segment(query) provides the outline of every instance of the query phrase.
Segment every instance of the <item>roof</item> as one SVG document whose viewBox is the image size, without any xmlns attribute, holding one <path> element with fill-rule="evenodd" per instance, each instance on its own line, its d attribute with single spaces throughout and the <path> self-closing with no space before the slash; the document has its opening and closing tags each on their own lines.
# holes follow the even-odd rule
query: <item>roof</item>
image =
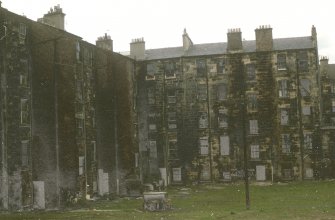
<svg viewBox="0 0 335 220">
<path fill-rule="evenodd" d="M 154 49 L 150 49 L 145 51 L 146 59 L 144 60 L 166 59 L 171 58 L 185 57 L 198 56 L 210 55 L 227 54 L 227 42 L 221 42 L 219 43 L 197 44 L 193 45 L 188 51 L 184 52 L 183 47 L 174 47 Z M 307 49 L 314 48 L 312 38 L 309 36 L 305 37 L 283 38 L 273 39 L 273 50 L 284 50 L 303 49 Z M 256 40 L 251 40 L 249 41 L 243 41 L 242 43 L 244 52 L 248 53 L 252 52 L 256 52 Z"/>
</svg>

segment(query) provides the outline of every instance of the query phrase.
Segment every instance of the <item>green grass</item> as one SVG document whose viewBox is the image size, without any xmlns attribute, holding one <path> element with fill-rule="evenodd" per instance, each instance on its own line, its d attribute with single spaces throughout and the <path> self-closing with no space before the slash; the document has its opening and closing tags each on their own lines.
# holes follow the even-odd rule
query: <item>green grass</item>
<svg viewBox="0 0 335 220">
<path fill-rule="evenodd" d="M 168 194 L 172 204 L 173 210 L 158 212 L 147 212 L 142 210 L 142 199 L 131 199 L 123 198 L 111 201 L 101 201 L 88 204 L 88 208 L 68 211 L 46 212 L 14 213 L 8 214 L 4 213 L 0 213 L 0 219 L 12 220 L 16 219 L 43 220 L 55 219 L 84 220 L 90 219 L 95 220 L 105 219 L 111 220 L 116 219 L 120 220 L 127 219 L 155 219 L 159 220 L 196 219 L 305 219 L 335 219 L 335 181 L 312 181 L 310 182 L 301 182 L 285 184 L 278 184 L 263 186 L 252 184 L 250 188 L 251 207 L 249 211 L 245 209 L 245 203 L 244 184 L 220 184 L 193 186 L 188 188 L 176 187 L 171 187 Z"/>
</svg>

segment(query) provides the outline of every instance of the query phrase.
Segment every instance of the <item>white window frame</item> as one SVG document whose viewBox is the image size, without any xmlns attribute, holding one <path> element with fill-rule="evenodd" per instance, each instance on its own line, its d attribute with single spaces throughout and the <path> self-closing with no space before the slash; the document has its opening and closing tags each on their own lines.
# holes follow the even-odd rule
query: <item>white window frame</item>
<svg viewBox="0 0 335 220">
<path fill-rule="evenodd" d="M 250 146 L 250 158 L 253 159 L 259 159 L 260 157 L 260 152 L 259 145 L 257 144 L 253 144 L 251 145 Z"/>
</svg>

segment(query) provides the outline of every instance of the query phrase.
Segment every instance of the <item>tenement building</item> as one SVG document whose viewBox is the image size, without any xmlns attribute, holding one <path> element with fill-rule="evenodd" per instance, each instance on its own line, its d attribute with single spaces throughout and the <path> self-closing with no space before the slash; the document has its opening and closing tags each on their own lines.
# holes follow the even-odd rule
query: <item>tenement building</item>
<svg viewBox="0 0 335 220">
<path fill-rule="evenodd" d="M 134 62 L 129 58 L 112 52 L 113 44 L 110 36 L 106 35 L 98 38 L 95 46 L 64 30 L 64 14 L 58 5 L 48 12 L 40 22 L 35 22 L 0 7 L 0 117 L 1 146 L 0 151 L 0 209 L 11 210 L 60 208 L 81 199 L 87 199 L 97 195 L 125 193 L 124 180 L 134 166 L 135 149 L 134 132 L 133 83 Z"/>
<path fill-rule="evenodd" d="M 316 28 L 312 27 L 310 36 L 290 38 L 273 39 L 271 26 L 261 26 L 255 30 L 256 40 L 244 41 L 240 29 L 229 29 L 227 35 L 227 43 L 194 44 L 185 29 L 182 37 L 183 47 L 145 50 L 145 43 L 143 39 L 136 39 L 130 45 L 130 56 L 136 60 L 137 68 L 139 134 L 139 149 L 141 157 L 142 172 L 144 180 L 162 176 L 170 183 L 179 183 L 191 181 L 229 181 L 243 177 L 244 157 L 244 149 L 247 148 L 247 162 L 250 178 L 260 181 L 278 179 L 285 180 L 312 179 L 320 175 L 321 168 L 319 164 L 321 149 L 320 143 L 312 141 L 318 139 L 320 126 L 319 71 Z"/>
<path fill-rule="evenodd" d="M 94 45 L 65 30 L 65 14 L 59 6 L 54 7 L 36 22 L 6 10 L 0 4 L 0 210 L 58 209 L 82 200 L 100 196 L 125 195 L 140 191 L 141 183 L 178 184 L 209 182 L 227 182 L 242 179 L 246 165 L 251 181 L 302 180 L 335 177 L 335 66 L 328 63 L 328 58 L 322 57 L 319 65 L 316 28 L 312 26 L 310 36 L 274 39 L 271 26 L 261 26 L 255 30 L 255 40 L 243 40 L 241 29 L 228 29 L 227 42 L 203 44 L 194 44 L 185 29 L 182 38 L 182 47 L 146 49 L 144 38 L 134 39 L 130 44 L 130 55 L 126 56 L 113 52 L 113 41 L 109 35 L 100 36 Z"/>
</svg>

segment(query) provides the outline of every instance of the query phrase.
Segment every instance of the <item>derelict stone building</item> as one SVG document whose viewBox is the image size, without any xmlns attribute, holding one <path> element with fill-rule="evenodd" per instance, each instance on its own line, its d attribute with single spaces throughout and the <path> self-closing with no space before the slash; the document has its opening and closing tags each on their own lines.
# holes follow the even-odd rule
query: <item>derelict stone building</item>
<svg viewBox="0 0 335 220">
<path fill-rule="evenodd" d="M 228 181 L 243 176 L 243 148 L 247 147 L 249 172 L 252 178 L 261 181 L 276 179 L 312 179 L 319 173 L 316 163 L 319 145 L 313 143 L 314 135 L 320 124 L 319 91 L 319 68 L 316 29 L 312 27 L 311 36 L 291 38 L 273 39 L 270 26 L 261 26 L 255 30 L 256 40 L 244 41 L 240 29 L 232 29 L 227 32 L 227 43 L 194 44 L 185 30 L 183 36 L 183 47 L 145 50 L 145 43 L 143 39 L 136 39 L 131 43 L 130 56 L 136 59 L 138 79 L 139 148 L 142 160 L 143 177 L 149 179 L 163 174 L 170 184 L 191 181 Z M 167 167 L 167 171 L 161 169 Z"/>
</svg>

